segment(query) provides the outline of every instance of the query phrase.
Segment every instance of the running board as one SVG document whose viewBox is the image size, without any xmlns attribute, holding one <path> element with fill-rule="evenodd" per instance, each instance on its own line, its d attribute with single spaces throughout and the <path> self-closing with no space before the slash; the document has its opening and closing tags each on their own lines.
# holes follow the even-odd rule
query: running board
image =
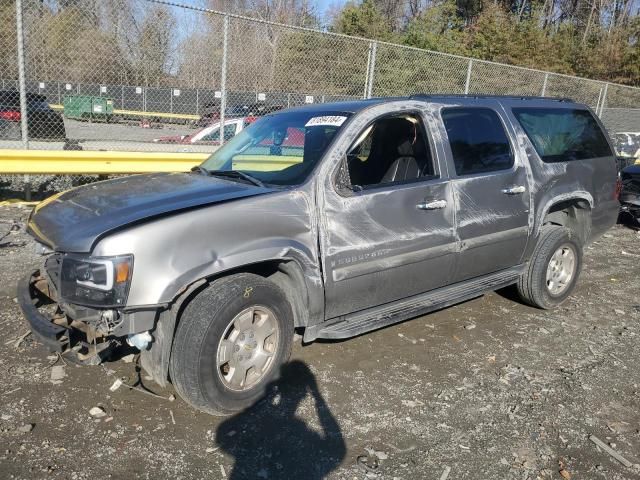
<svg viewBox="0 0 640 480">
<path fill-rule="evenodd" d="M 364 310 L 329 320 L 322 325 L 315 338 L 332 339 L 342 339 L 352 337 L 397 323 L 480 296 L 485 293 L 513 284 L 524 271 L 525 265 L 520 265 L 491 274 L 457 283 L 408 298 Z"/>
</svg>

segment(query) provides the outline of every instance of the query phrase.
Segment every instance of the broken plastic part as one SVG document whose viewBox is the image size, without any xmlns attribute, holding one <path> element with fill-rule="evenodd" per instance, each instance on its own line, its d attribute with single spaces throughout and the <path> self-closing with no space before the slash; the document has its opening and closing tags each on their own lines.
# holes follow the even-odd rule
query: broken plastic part
<svg viewBox="0 0 640 480">
<path fill-rule="evenodd" d="M 127 343 L 131 346 L 135 347 L 142 351 L 147 349 L 149 345 L 153 340 L 153 338 L 149 332 L 147 331 L 133 335 L 129 335 L 127 339 Z"/>
</svg>

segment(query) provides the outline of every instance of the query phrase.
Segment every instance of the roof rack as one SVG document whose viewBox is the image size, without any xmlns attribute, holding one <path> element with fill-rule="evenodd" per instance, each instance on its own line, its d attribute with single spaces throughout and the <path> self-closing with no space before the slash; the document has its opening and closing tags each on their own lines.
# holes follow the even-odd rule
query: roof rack
<svg viewBox="0 0 640 480">
<path fill-rule="evenodd" d="M 421 94 L 414 94 L 409 96 L 410 99 L 421 99 L 444 98 L 464 98 L 487 99 L 506 99 L 529 100 L 541 100 L 561 102 L 576 103 L 573 99 L 566 97 L 549 97 L 537 96 L 515 95 L 493 95 L 471 94 Z"/>
</svg>

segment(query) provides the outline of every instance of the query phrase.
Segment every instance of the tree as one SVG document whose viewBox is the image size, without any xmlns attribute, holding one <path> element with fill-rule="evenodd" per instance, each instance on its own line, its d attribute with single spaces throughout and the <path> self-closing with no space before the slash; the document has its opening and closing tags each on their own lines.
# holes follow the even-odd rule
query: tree
<svg viewBox="0 0 640 480">
<path fill-rule="evenodd" d="M 355 36 L 380 40 L 391 40 L 393 37 L 390 20 L 381 13 L 373 0 L 364 0 L 361 4 L 347 3 L 333 26 L 332 30 L 339 33 Z"/>
</svg>

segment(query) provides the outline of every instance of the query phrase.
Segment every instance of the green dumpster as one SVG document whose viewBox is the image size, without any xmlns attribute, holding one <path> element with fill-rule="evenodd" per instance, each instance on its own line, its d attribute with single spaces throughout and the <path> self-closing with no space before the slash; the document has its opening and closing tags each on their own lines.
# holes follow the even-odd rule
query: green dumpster
<svg viewBox="0 0 640 480">
<path fill-rule="evenodd" d="M 74 95 L 70 96 L 65 96 L 63 100 L 64 116 L 69 119 L 86 120 L 94 121 L 92 120 L 110 121 L 113 115 L 113 101 L 111 98 L 85 95 Z"/>
</svg>

